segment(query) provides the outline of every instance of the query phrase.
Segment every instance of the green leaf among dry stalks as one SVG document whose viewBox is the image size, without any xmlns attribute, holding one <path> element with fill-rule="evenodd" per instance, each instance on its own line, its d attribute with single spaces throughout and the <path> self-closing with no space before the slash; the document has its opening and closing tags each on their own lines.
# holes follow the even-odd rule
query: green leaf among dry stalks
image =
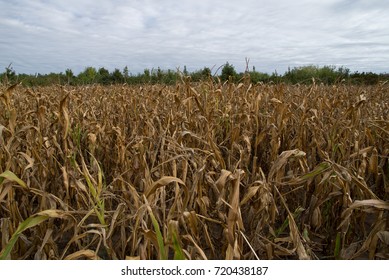
<svg viewBox="0 0 389 280">
<path fill-rule="evenodd" d="M 4 181 L 6 179 L 17 183 L 24 188 L 28 188 L 24 181 L 23 181 L 19 178 L 12 172 L 8 170 L 0 174 L 0 186 Z"/>
<path fill-rule="evenodd" d="M 45 210 L 43 211 L 38 213 L 28 218 L 21 223 L 16 230 L 3 250 L 1 251 L 0 256 L 0 260 L 9 259 L 12 249 L 20 236 L 24 231 L 28 229 L 36 226 L 40 224 L 50 218 L 61 218 L 66 217 L 67 214 L 61 211 L 55 210 Z"/>
</svg>

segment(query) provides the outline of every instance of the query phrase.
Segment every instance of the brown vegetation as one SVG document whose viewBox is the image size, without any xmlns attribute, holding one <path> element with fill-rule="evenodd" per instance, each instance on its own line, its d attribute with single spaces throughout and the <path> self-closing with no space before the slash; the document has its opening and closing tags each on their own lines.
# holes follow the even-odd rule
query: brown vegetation
<svg viewBox="0 0 389 280">
<path fill-rule="evenodd" d="M 157 85 L 24 88 L 20 86 L 0 89 L 0 198 L 1 258 L 6 259 L 229 259 L 355 259 L 360 258 L 389 259 L 389 201 L 389 87 L 384 84 L 372 87 L 312 85 L 308 86 L 254 85 L 247 81 L 237 84 L 206 82 L 193 85 L 189 81 L 173 86 Z"/>
</svg>

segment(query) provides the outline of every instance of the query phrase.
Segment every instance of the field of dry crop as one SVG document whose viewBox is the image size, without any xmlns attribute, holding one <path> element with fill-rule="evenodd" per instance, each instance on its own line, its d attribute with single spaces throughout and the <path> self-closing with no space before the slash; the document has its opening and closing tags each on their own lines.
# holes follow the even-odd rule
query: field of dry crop
<svg viewBox="0 0 389 280">
<path fill-rule="evenodd" d="M 0 211 L 1 259 L 389 259 L 389 85 L 383 84 L 372 87 L 362 87 L 340 84 L 336 86 L 310 85 L 252 85 L 248 81 L 238 84 L 207 82 L 192 84 L 187 81 L 176 85 L 106 86 L 26 88 L 19 86 L 0 88 Z"/>
</svg>

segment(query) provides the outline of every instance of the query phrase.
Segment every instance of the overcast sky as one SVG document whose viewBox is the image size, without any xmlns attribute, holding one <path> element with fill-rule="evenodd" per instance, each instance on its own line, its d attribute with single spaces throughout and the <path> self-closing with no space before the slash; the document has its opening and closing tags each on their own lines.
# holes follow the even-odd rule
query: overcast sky
<svg viewBox="0 0 389 280">
<path fill-rule="evenodd" d="M 228 61 L 239 71 L 245 71 L 245 57 L 250 58 L 250 70 L 254 65 L 257 71 L 272 73 L 276 70 L 282 75 L 289 67 L 308 65 L 327 65 L 344 66 L 353 71 L 389 72 L 389 0 L 267 0 L 216 0 L 212 1 L 166 0 L 126 1 L 72 0 L 60 1 L 38 0 L 0 0 L 0 72 L 11 63 L 17 73 L 35 73 L 64 72 L 68 67 L 78 74 L 87 66 L 104 67 L 111 71 L 117 68 L 121 70 L 127 65 L 131 73 L 143 72 L 144 68 L 181 69 L 186 65 L 189 71 L 201 69 L 205 66 L 214 69 Z"/>
</svg>

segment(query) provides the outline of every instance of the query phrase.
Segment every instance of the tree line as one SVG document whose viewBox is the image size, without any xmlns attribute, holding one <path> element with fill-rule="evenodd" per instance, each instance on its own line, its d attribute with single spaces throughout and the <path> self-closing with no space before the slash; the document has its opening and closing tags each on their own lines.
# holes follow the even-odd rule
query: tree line
<svg viewBox="0 0 389 280">
<path fill-rule="evenodd" d="M 321 67 L 312 65 L 290 68 L 282 75 L 278 74 L 276 71 L 271 74 L 257 71 L 254 67 L 243 72 L 238 73 L 232 64 L 226 62 L 223 66 L 213 72 L 207 67 L 191 72 L 187 71 L 186 66 L 182 70 L 163 70 L 159 67 L 155 69 L 145 69 L 142 73 L 134 74 L 130 73 L 127 66 L 122 70 L 116 69 L 110 71 L 103 67 L 97 69 L 93 67 L 86 67 L 83 71 L 76 75 L 71 69 L 67 69 L 63 72 L 58 73 L 40 74 L 17 74 L 10 64 L 0 75 L 0 82 L 3 84 L 11 84 L 20 82 L 26 86 L 47 86 L 55 84 L 72 85 L 103 84 L 101 85 L 120 84 L 126 83 L 129 84 L 155 84 L 159 83 L 168 84 L 174 84 L 186 77 L 190 77 L 191 81 L 196 82 L 213 79 L 223 82 L 227 81 L 238 82 L 249 77 L 252 83 L 268 83 L 270 82 L 277 83 L 281 82 L 293 84 L 309 84 L 313 82 L 327 84 L 333 84 L 341 82 L 346 82 L 354 84 L 374 85 L 381 81 L 389 79 L 389 74 L 384 73 L 379 74 L 371 72 L 355 72 L 351 73 L 349 69 L 344 67 L 326 66 Z"/>
</svg>

